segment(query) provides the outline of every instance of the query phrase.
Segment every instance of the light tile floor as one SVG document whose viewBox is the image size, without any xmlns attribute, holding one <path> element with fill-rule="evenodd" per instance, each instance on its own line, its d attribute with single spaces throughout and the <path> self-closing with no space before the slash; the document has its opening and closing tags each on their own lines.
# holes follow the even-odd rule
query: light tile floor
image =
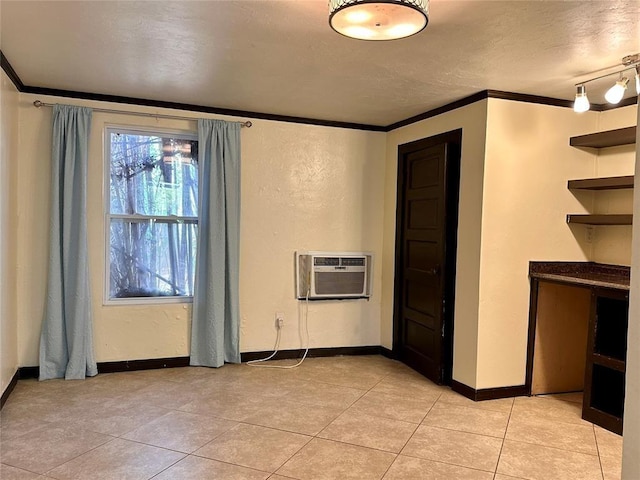
<svg viewBox="0 0 640 480">
<path fill-rule="evenodd" d="M 622 438 L 580 419 L 580 395 L 566 395 L 496 400 L 476 403 L 431 382 L 399 363 L 379 356 L 308 358 L 300 368 L 287 370 L 230 365 L 217 369 L 191 367 L 100 375 L 83 381 L 20 381 L 1 413 L 0 452 L 0 479 L 5 480 L 32 480 L 50 478 L 65 480 L 130 480 L 138 479 L 177 480 L 281 480 L 292 479 L 479 480 L 548 479 L 619 480 Z"/>
</svg>

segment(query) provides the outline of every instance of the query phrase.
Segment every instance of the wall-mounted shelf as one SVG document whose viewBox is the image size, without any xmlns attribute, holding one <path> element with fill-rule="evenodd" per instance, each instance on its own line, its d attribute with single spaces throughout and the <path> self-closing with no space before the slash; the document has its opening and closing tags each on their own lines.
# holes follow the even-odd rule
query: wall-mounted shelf
<svg viewBox="0 0 640 480">
<path fill-rule="evenodd" d="M 568 224 L 604 225 L 632 225 L 633 214 L 606 214 L 602 215 L 582 214 L 567 214 L 566 220 Z"/>
<path fill-rule="evenodd" d="M 634 187 L 634 175 L 622 176 L 571 180 L 568 181 L 568 189 L 599 190 L 631 189 Z"/>
<path fill-rule="evenodd" d="M 633 144 L 636 142 L 636 126 L 629 127 L 579 136 L 570 137 L 570 146 L 577 147 L 603 148 L 617 146 Z"/>
</svg>

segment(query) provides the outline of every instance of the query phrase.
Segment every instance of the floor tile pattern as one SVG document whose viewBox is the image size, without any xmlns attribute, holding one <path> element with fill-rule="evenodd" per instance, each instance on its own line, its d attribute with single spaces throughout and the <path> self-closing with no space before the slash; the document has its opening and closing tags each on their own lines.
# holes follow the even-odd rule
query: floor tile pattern
<svg viewBox="0 0 640 480">
<path fill-rule="evenodd" d="M 20 381 L 0 414 L 0 479 L 5 480 L 211 480 L 350 480 L 534 480 L 543 479 L 620 480 L 622 438 L 580 419 L 581 395 L 572 394 L 473 402 L 444 387 L 434 384 L 402 364 L 379 356 L 309 358 L 298 368 L 285 370 L 232 364 L 219 369 L 188 367 L 100 375 L 83 381 Z"/>
</svg>

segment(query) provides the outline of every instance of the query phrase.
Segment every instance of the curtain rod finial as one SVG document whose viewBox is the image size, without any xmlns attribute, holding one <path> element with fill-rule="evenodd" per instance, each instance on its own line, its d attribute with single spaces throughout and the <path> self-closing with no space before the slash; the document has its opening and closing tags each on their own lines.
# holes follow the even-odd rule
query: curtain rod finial
<svg viewBox="0 0 640 480">
<path fill-rule="evenodd" d="M 33 105 L 37 108 L 39 108 L 43 106 L 45 104 L 39 100 L 35 100 L 33 103 Z"/>
</svg>

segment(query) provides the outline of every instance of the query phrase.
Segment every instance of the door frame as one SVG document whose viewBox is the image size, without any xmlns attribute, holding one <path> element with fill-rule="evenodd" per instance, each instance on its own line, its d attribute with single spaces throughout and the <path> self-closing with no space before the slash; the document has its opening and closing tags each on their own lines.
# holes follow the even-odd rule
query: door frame
<svg viewBox="0 0 640 480">
<path fill-rule="evenodd" d="M 447 144 L 444 175 L 445 201 L 445 256 L 442 274 L 444 296 L 443 300 L 442 367 L 440 374 L 442 384 L 449 385 L 452 379 L 453 359 L 453 346 L 457 245 L 458 213 L 459 200 L 462 135 L 462 128 L 403 144 L 398 146 L 397 167 L 397 187 L 395 251 L 393 325 L 393 358 L 400 358 L 400 343 L 402 336 L 401 310 L 403 275 L 402 229 L 404 216 L 405 164 L 404 157 L 418 149 L 428 148 L 443 143 Z"/>
</svg>

